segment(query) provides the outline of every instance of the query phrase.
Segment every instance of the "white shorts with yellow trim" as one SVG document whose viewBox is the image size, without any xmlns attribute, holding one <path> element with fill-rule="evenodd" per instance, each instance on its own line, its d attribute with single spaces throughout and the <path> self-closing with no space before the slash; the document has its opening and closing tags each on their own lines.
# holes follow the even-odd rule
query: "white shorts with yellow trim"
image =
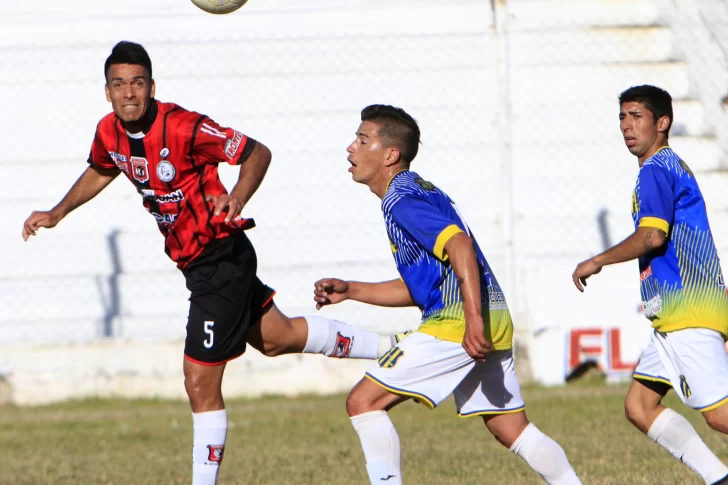
<svg viewBox="0 0 728 485">
<path fill-rule="evenodd" d="M 524 410 L 524 403 L 515 371 L 512 350 L 490 352 L 484 362 L 476 362 L 469 356 L 460 343 L 442 340 L 420 332 L 414 332 L 378 360 L 366 373 L 366 377 L 393 393 L 411 397 L 431 408 L 435 407 L 450 395 L 454 395 L 458 415 L 463 417 L 479 415 L 512 413 Z"/>
<path fill-rule="evenodd" d="M 662 382 L 672 386 L 678 395 L 689 407 L 704 412 L 717 408 L 728 401 L 728 356 L 721 333 L 703 328 L 690 328 L 671 332 L 663 333 L 655 331 L 634 372 L 634 379 Z"/>
</svg>

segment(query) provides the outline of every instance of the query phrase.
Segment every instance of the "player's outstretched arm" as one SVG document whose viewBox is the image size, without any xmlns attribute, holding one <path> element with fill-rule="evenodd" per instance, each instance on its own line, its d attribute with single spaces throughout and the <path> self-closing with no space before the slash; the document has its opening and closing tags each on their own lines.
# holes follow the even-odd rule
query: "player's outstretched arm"
<svg viewBox="0 0 728 485">
<path fill-rule="evenodd" d="M 463 346 L 467 352 L 473 359 L 480 360 L 484 359 L 491 346 L 484 336 L 484 322 L 482 316 L 481 289 L 480 284 L 481 276 L 472 240 L 466 233 L 460 232 L 451 237 L 444 248 L 458 281 L 463 299 L 463 307 L 466 323 L 466 329 L 463 341 Z"/>
<path fill-rule="evenodd" d="M 579 291 L 583 292 L 586 285 L 586 280 L 591 276 L 600 272 L 603 266 L 629 261 L 643 256 L 665 244 L 667 237 L 665 232 L 661 229 L 654 227 L 641 226 L 636 229 L 634 233 L 621 242 L 605 251 L 593 257 L 578 264 L 572 275 L 572 280 Z"/>
<path fill-rule="evenodd" d="M 113 181 L 120 172 L 118 169 L 105 169 L 89 166 L 74 184 L 59 204 L 49 211 L 33 211 L 24 223 L 22 235 L 26 242 L 30 236 L 34 236 L 39 228 L 53 228 L 69 213 L 90 200 L 98 194 Z"/>
<path fill-rule="evenodd" d="M 342 280 L 333 278 L 325 278 L 315 282 L 314 297 L 317 310 L 327 305 L 336 304 L 346 300 L 352 300 L 379 306 L 390 307 L 406 307 L 415 305 L 405 283 L 400 279 L 376 283 L 368 283 Z"/>
</svg>

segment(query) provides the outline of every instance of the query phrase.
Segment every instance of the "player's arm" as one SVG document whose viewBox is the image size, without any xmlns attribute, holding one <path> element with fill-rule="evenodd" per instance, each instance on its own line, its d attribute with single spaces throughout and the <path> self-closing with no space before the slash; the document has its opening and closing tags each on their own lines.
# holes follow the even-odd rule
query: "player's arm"
<svg viewBox="0 0 728 485">
<path fill-rule="evenodd" d="M 49 211 L 33 211 L 24 223 L 23 232 L 23 239 L 27 241 L 30 236 L 36 235 L 36 231 L 41 227 L 50 228 L 54 227 L 67 215 L 72 211 L 92 199 L 111 183 L 121 171 L 115 168 L 111 169 L 101 168 L 91 164 L 83 173 L 60 202 Z"/>
<path fill-rule="evenodd" d="M 316 304 L 316 308 L 320 309 L 324 306 L 339 303 L 346 300 L 352 300 L 379 306 L 390 307 L 401 307 L 416 306 L 405 283 L 400 279 L 374 283 L 369 283 L 353 281 L 348 281 L 332 278 L 324 278 L 316 282 L 314 291 Z"/>
<path fill-rule="evenodd" d="M 583 292 L 586 285 L 586 279 L 590 276 L 599 273 L 604 266 L 630 261 L 645 255 L 664 245 L 667 239 L 667 234 L 663 228 L 640 225 L 634 233 L 618 244 L 599 254 L 578 264 L 572 276 L 573 281 L 577 288 Z"/>
<path fill-rule="evenodd" d="M 227 215 L 224 222 L 229 222 L 241 213 L 243 208 L 260 186 L 270 164 L 272 157 L 270 150 L 263 144 L 256 141 L 253 149 L 251 153 L 241 165 L 238 180 L 232 189 L 229 194 L 225 194 L 218 196 L 208 196 L 207 200 L 213 203 L 215 208 L 215 215 L 219 215 L 223 211 L 227 210 Z"/>
<path fill-rule="evenodd" d="M 471 357 L 477 360 L 482 360 L 491 347 L 490 343 L 484 338 L 484 322 L 482 316 L 481 288 L 480 282 L 481 276 L 472 239 L 465 232 L 457 232 L 444 244 L 444 251 L 448 258 L 455 274 L 460 288 L 463 302 L 463 309 L 466 322 L 466 330 L 463 342 L 463 346 Z"/>
</svg>

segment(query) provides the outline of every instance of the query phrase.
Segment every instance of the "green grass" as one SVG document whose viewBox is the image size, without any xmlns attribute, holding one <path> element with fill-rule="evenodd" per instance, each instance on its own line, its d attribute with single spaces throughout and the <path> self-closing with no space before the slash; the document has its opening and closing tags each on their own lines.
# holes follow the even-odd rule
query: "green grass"
<svg viewBox="0 0 728 485">
<path fill-rule="evenodd" d="M 78 485 L 145 484 L 190 484 L 192 421 L 186 402 L 92 400 L 34 408 L 0 407 L 0 485 L 72 484 Z M 227 403 L 230 425 L 220 484 L 368 484 L 362 452 L 344 409 L 345 395 L 328 397 L 268 398 L 253 400 L 232 400 Z M 626 387 L 583 382 L 557 389 L 524 388 L 529 418 L 563 446 L 584 484 L 663 484 L 698 485 L 702 482 L 684 466 L 629 425 L 623 417 L 622 404 Z M 508 452 L 491 437 L 479 418 L 458 419 L 451 400 L 432 412 L 411 402 L 390 412 L 403 446 L 403 474 L 407 484 L 467 485 L 495 484 L 502 485 L 543 483 L 521 459 Z M 709 430 L 698 413 L 686 409 L 671 393 L 666 403 L 688 417 L 702 437 L 721 459 L 728 462 L 728 438 Z"/>
</svg>

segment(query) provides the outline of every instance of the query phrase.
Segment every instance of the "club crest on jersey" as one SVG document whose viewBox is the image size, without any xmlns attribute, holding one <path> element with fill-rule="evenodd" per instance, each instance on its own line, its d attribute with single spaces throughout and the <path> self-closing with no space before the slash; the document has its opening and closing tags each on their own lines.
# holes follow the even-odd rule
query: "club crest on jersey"
<svg viewBox="0 0 728 485">
<path fill-rule="evenodd" d="M 225 445 L 207 445 L 208 451 L 208 462 L 213 463 L 220 464 L 223 459 Z"/>
<path fill-rule="evenodd" d="M 334 349 L 330 357 L 343 358 L 348 357 L 350 353 L 352 347 L 353 341 L 353 337 L 348 337 L 342 336 L 341 332 L 337 332 L 336 341 Z"/>
<path fill-rule="evenodd" d="M 175 177 L 176 171 L 174 167 L 168 160 L 163 160 L 158 163 L 156 171 L 158 177 L 161 181 L 166 182 L 170 182 Z"/>
<path fill-rule="evenodd" d="M 170 152 L 170 150 L 169 149 L 165 147 L 160 151 L 160 156 L 162 159 L 166 159 L 168 156 Z"/>
<path fill-rule="evenodd" d="M 146 183 L 149 179 L 148 162 L 146 158 L 132 156 L 130 160 L 131 164 L 132 175 L 134 179 L 141 183 Z"/>
</svg>

